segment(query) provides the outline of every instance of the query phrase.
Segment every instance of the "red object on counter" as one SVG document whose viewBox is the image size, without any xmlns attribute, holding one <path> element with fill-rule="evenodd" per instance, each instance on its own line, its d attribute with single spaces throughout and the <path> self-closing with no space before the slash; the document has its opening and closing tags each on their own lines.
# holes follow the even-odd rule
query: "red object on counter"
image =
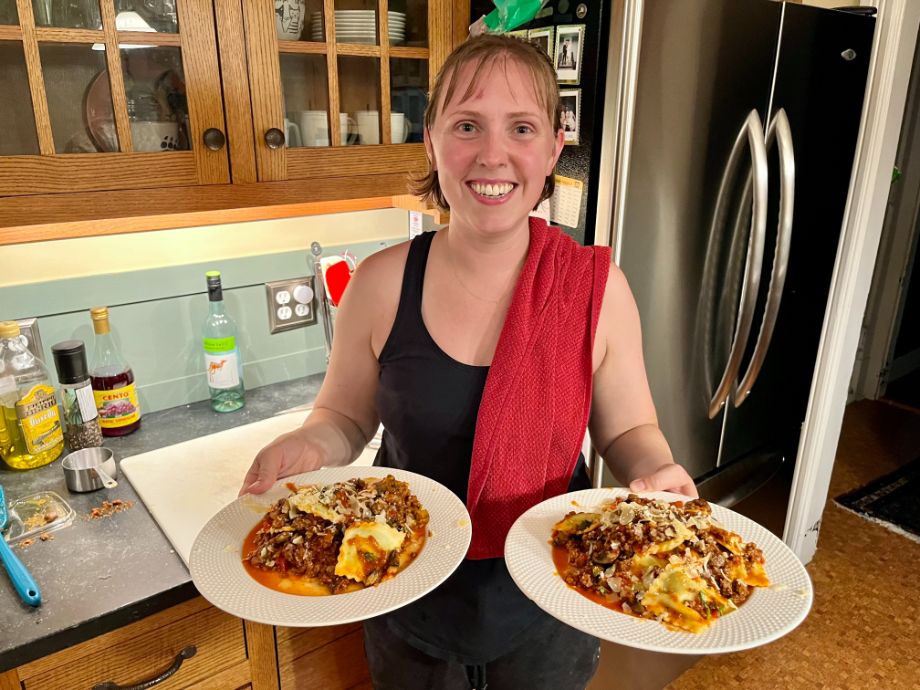
<svg viewBox="0 0 920 690">
<path fill-rule="evenodd" d="M 584 247 L 541 219 L 530 218 L 530 246 L 491 365 L 477 418 L 467 500 L 473 526 L 472 542 L 467 557 L 473 559 L 502 557 L 505 539 L 515 520 L 535 504 L 566 491 L 579 456 L 589 416 L 592 386 L 592 348 L 610 264 L 610 248 L 594 246 Z"/>
<path fill-rule="evenodd" d="M 330 265 L 325 271 L 325 280 L 329 298 L 334 306 L 338 306 L 351 277 L 351 270 L 347 261 L 343 260 Z"/>
</svg>

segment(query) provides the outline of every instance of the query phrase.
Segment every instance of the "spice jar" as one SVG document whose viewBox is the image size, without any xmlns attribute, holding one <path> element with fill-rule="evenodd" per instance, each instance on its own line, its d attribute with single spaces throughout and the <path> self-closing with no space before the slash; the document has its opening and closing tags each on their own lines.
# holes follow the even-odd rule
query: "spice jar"
<svg viewBox="0 0 920 690">
<path fill-rule="evenodd" d="M 62 401 L 63 433 L 65 442 L 70 451 L 74 451 L 89 447 L 97 447 L 102 445 L 103 439 L 87 366 L 84 343 L 78 340 L 60 342 L 51 348 L 61 388 Z"/>
</svg>

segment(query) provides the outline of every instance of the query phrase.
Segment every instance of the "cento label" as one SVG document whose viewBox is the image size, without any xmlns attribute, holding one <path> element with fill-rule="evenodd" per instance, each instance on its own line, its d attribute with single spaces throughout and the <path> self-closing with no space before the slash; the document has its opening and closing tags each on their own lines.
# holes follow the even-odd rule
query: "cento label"
<svg viewBox="0 0 920 690">
<path fill-rule="evenodd" d="M 131 384 L 112 390 L 93 390 L 93 396 L 99 415 L 99 423 L 102 428 L 116 428 L 130 425 L 137 421 L 140 416 L 138 400 L 135 384 Z"/>
<path fill-rule="evenodd" d="M 53 388 L 47 385 L 41 384 L 35 386 L 20 400 L 16 404 L 17 416 L 29 454 L 36 454 L 54 447 L 63 441 L 63 434 L 58 407 L 56 401 Z"/>
</svg>

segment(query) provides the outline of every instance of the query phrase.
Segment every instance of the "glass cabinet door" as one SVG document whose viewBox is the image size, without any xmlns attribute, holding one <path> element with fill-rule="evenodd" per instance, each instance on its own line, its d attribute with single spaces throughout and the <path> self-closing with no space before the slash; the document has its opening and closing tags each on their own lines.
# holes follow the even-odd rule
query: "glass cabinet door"
<svg viewBox="0 0 920 690">
<path fill-rule="evenodd" d="M 244 4 L 259 180 L 275 180 L 367 174 L 424 169 L 423 115 L 433 77 L 450 48 L 450 0 L 255 0 Z"/>
<path fill-rule="evenodd" d="M 0 0 L 0 82 L 13 97 L 1 100 L 0 125 L 17 129 L 12 143 L 0 144 L 0 195 L 107 189 L 121 189 L 229 182 L 212 5 L 209 0 L 33 0 L 17 3 Z M 37 155 L 37 165 L 28 168 L 34 174 L 14 176 L 21 163 L 3 156 Z M 159 155 L 156 164 L 148 156 Z"/>
</svg>

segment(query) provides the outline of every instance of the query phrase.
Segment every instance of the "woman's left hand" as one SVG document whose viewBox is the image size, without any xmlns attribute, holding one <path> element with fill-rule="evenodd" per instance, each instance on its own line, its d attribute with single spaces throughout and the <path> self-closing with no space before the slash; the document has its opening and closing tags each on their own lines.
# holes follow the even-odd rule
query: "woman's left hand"
<svg viewBox="0 0 920 690">
<path fill-rule="evenodd" d="M 669 491 L 697 498 L 698 492 L 692 479 L 687 472 L 681 465 L 674 463 L 669 463 L 661 466 L 650 474 L 639 477 L 630 482 L 629 489 L 636 492 L 643 491 Z"/>
</svg>

